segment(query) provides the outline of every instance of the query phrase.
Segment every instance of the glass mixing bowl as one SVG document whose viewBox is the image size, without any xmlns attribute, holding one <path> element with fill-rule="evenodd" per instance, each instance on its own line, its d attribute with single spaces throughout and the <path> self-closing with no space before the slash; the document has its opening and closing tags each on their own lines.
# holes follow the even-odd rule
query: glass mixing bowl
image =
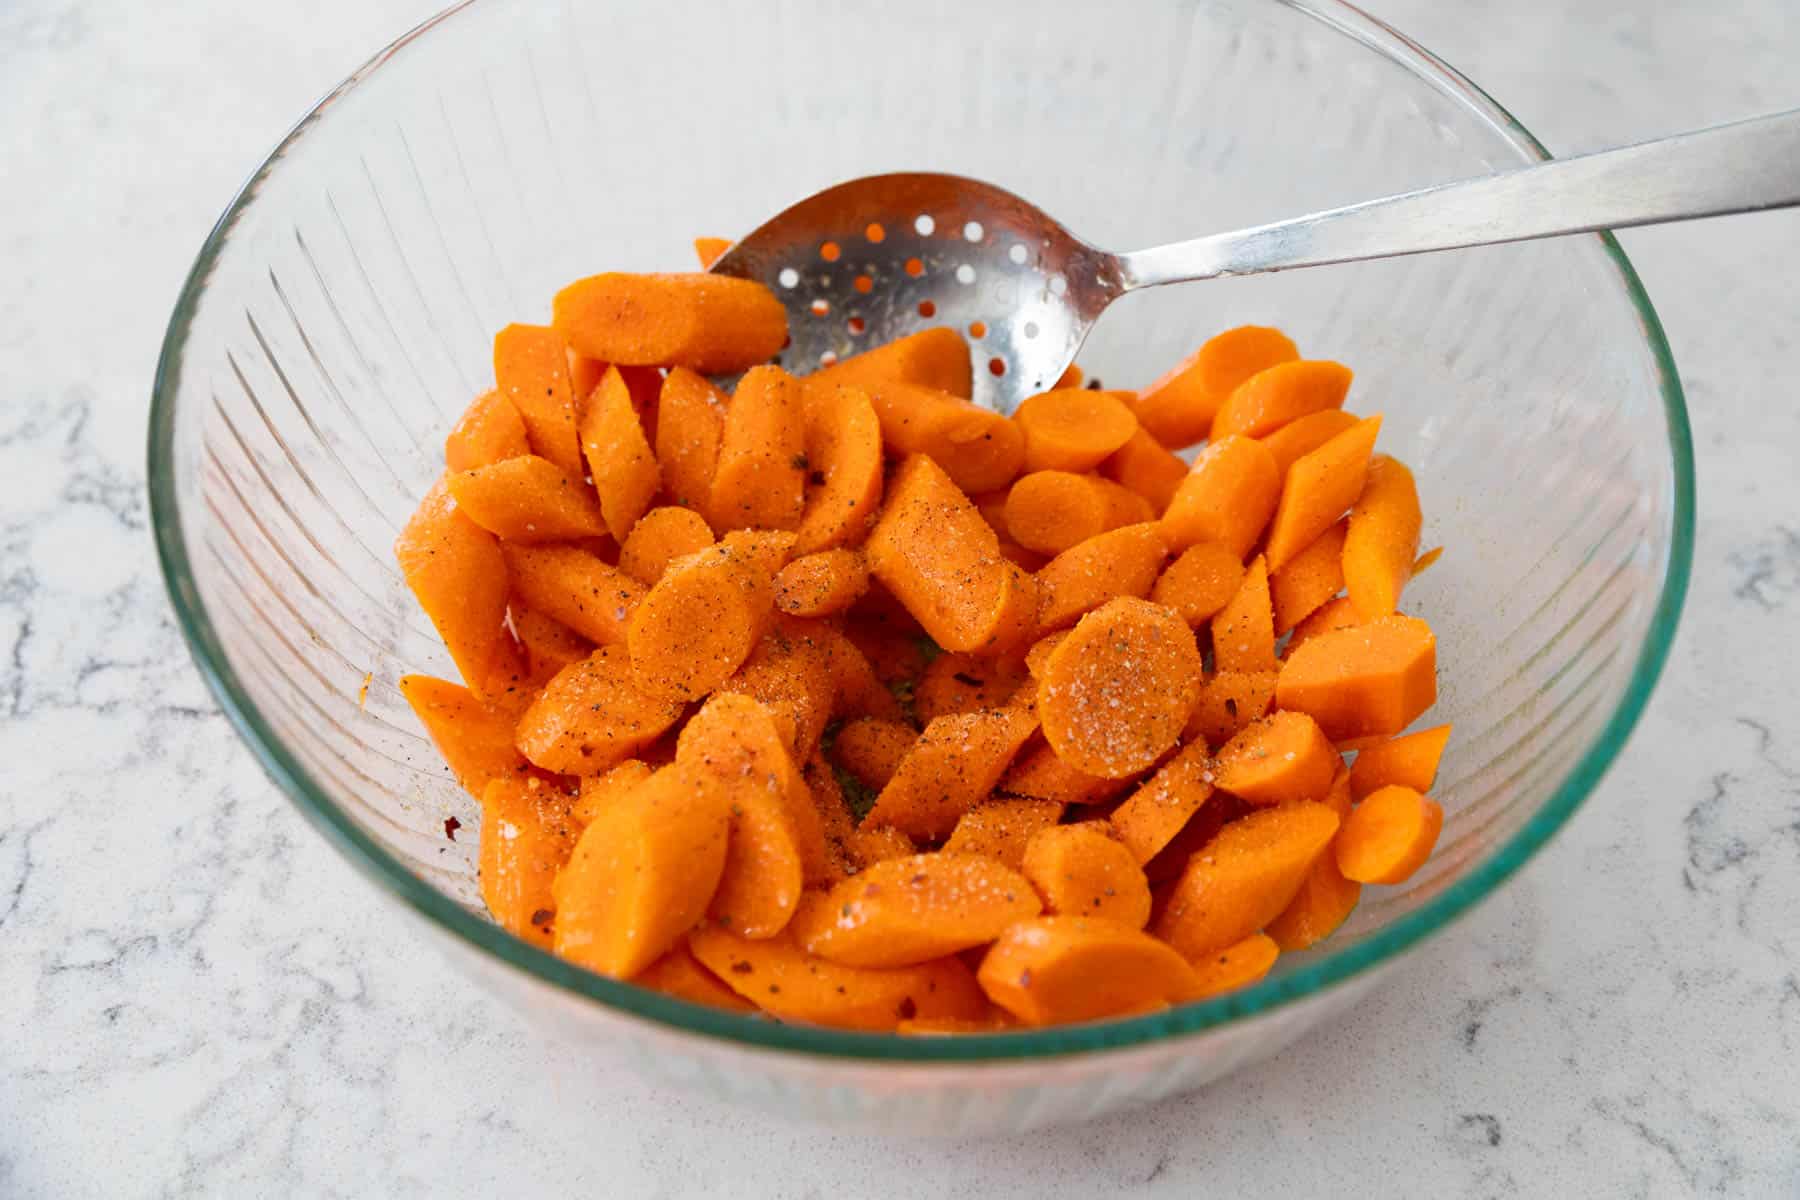
<svg viewBox="0 0 1800 1200">
<path fill-rule="evenodd" d="M 1221 327 L 1278 323 L 1311 355 L 1354 365 L 1353 408 L 1385 414 L 1383 445 L 1418 472 L 1430 544 L 1449 548 L 1406 600 L 1439 630 L 1442 695 L 1429 720 L 1456 723 L 1437 794 L 1448 814 L 1438 853 L 1403 887 L 1370 889 L 1345 930 L 1246 990 L 1154 1015 L 1037 1032 L 927 1039 L 830 1031 L 712 1011 L 589 974 L 513 938 L 484 918 L 474 876 L 477 806 L 457 789 L 393 686 L 404 671 L 455 674 L 391 560 L 393 534 L 442 468 L 441 440 L 457 413 L 491 382 L 489 339 L 508 320 L 545 321 L 557 286 L 593 271 L 687 269 L 694 235 L 734 235 L 816 188 L 861 174 L 918 168 L 972 175 L 1017 192 L 1097 244 L 1129 249 L 1517 165 L 1545 156 L 1531 136 L 1476 87 L 1396 32 L 1334 0 L 1157 0 L 1104 20 L 1091 5 L 951 0 L 890 5 L 470 1 L 399 39 L 323 100 L 255 172 L 203 247 L 173 315 L 155 384 L 148 457 L 156 535 L 173 602 L 200 667 L 246 741 L 311 821 L 381 888 L 370 907 L 413 914 L 465 965 L 558 1037 L 654 1074 L 762 1106 L 887 1129 L 983 1134 L 1078 1119 L 1195 1087 L 1280 1048 L 1355 1001 L 1410 952 L 1518 870 L 1588 795 L 1623 744 L 1666 656 L 1689 572 L 1693 522 L 1691 438 L 1676 373 L 1652 307 L 1615 241 L 1595 236 L 1161 289 L 1130 296 L 1101 320 L 1081 360 L 1111 386 L 1139 386 Z"/>
</svg>

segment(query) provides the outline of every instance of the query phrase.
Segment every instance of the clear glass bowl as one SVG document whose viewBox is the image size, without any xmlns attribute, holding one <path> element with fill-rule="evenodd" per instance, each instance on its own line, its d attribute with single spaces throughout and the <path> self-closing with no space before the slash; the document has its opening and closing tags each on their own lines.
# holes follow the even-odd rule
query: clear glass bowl
<svg viewBox="0 0 1800 1200">
<path fill-rule="evenodd" d="M 1418 471 L 1428 540 L 1449 550 L 1407 597 L 1439 629 L 1442 695 L 1431 720 L 1457 724 L 1437 793 L 1449 815 L 1437 855 L 1404 887 L 1370 890 L 1344 931 L 1246 991 L 1156 1015 L 1039 1032 L 915 1040 L 792 1026 L 703 1009 L 592 975 L 510 937 L 482 915 L 473 874 L 478 808 L 453 785 L 392 684 L 406 670 L 455 675 L 390 558 L 392 535 L 440 470 L 443 433 L 490 377 L 490 335 L 508 320 L 545 321 L 554 288 L 592 271 L 684 269 L 694 235 L 733 235 L 823 184 L 878 171 L 922 168 L 980 176 L 1036 201 L 1083 237 L 1114 248 L 1142 246 L 1520 164 L 1545 152 L 1480 90 L 1395 32 L 1335 0 L 1169 0 L 1132 6 L 1130 20 L 1098 19 L 1092 6 L 1006 2 L 741 6 L 472 0 L 397 41 L 310 111 L 251 178 L 202 249 L 172 318 L 155 385 L 149 461 L 156 535 L 172 598 L 198 663 L 244 738 L 314 824 L 383 889 L 370 907 L 412 913 L 468 966 L 562 1039 L 731 1098 L 881 1128 L 981 1134 L 1077 1119 L 1195 1087 L 1276 1050 L 1351 1003 L 1420 942 L 1480 900 L 1531 856 L 1586 797 L 1628 736 L 1667 653 L 1690 568 L 1693 453 L 1678 380 L 1653 309 L 1613 239 L 1590 237 L 1179 287 L 1131 296 L 1101 322 L 1081 358 L 1091 375 L 1138 386 L 1218 328 L 1250 321 L 1282 325 L 1309 353 L 1355 366 L 1354 408 L 1385 413 L 1383 443 Z"/>
</svg>

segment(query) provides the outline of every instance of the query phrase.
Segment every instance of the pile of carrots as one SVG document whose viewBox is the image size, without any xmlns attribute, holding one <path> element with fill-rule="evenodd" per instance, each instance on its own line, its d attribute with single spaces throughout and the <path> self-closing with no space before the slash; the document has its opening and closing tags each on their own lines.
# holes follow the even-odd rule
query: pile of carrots
<svg viewBox="0 0 1800 1200">
<path fill-rule="evenodd" d="M 583 278 L 556 295 L 552 326 L 508 326 L 493 347 L 497 386 L 473 403 L 446 439 L 446 471 L 397 540 L 404 576 L 441 636 L 464 682 L 408 675 L 400 686 L 452 770 L 481 803 L 480 889 L 496 920 L 516 935 L 591 970 L 702 1004 L 833 1026 L 923 1034 L 1038 1026 L 1140 1013 L 1241 987 L 1342 925 L 1366 884 L 1399 884 L 1428 858 L 1443 819 L 1429 792 L 1450 728 L 1403 733 L 1436 699 L 1433 630 L 1397 607 L 1418 560 L 1421 511 L 1410 471 L 1374 449 L 1382 418 L 1344 412 L 1352 372 L 1335 362 L 1306 360 L 1280 331 L 1251 325 L 1222 333 L 1141 393 L 1081 388 L 1077 369 L 1008 418 L 971 404 L 970 349 L 956 330 L 932 328 L 797 378 L 770 362 L 787 339 L 783 306 L 761 284 L 704 273 Z M 729 396 L 707 378 L 743 373 Z M 1175 452 L 1205 442 L 1191 466 Z"/>
</svg>

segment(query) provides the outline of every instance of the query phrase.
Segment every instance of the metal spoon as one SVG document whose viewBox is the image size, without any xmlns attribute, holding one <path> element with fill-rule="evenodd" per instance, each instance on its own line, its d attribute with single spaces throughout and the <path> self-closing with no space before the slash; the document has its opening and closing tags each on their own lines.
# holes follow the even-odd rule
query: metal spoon
<svg viewBox="0 0 1800 1200">
<path fill-rule="evenodd" d="M 948 325 L 972 335 L 976 402 L 1009 414 L 1023 398 L 1050 387 L 1072 360 L 1101 311 L 1126 291 L 1163 284 L 1676 221 L 1800 204 L 1800 109 L 1356 204 L 1266 225 L 1118 255 L 1090 246 L 1027 201 L 991 184 L 952 175 L 912 173 L 871 176 L 836 185 L 792 205 L 729 249 L 711 270 L 766 283 L 789 311 L 791 343 L 780 359 L 797 374 L 929 326 Z"/>
</svg>

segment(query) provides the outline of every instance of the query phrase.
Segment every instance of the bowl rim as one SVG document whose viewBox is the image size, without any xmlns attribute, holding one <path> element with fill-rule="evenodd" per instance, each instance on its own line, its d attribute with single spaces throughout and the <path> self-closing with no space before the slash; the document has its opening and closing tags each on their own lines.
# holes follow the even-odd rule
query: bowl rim
<svg viewBox="0 0 1800 1200">
<path fill-rule="evenodd" d="M 1694 541 L 1694 471 L 1692 436 L 1681 383 L 1660 321 L 1631 263 L 1611 233 L 1596 234 L 1639 323 L 1657 374 L 1668 429 L 1673 498 L 1669 554 L 1659 595 L 1623 694 L 1598 736 L 1545 802 L 1509 840 L 1424 904 L 1356 943 L 1239 991 L 1147 1015 L 1038 1030 L 924 1038 L 789 1024 L 708 1008 L 594 974 L 515 937 L 422 881 L 355 822 L 316 781 L 266 721 L 227 658 L 195 583 L 182 527 L 172 468 L 178 382 L 193 317 L 229 236 L 274 167 L 332 106 L 397 54 L 480 0 L 458 0 L 377 52 L 309 109 L 247 179 L 209 233 L 185 280 L 167 329 L 154 376 L 148 431 L 148 482 L 151 516 L 159 563 L 181 631 L 199 670 L 230 722 L 276 784 L 351 863 L 429 922 L 477 951 L 557 989 L 666 1029 L 766 1051 L 789 1051 L 824 1059 L 964 1064 L 1018 1062 L 1110 1051 L 1193 1034 L 1266 1015 L 1389 963 L 1472 909 L 1529 860 L 1567 822 L 1613 763 L 1640 717 L 1668 656 L 1689 583 Z M 1485 91 L 1415 41 L 1344 0 L 1270 0 L 1313 18 L 1406 68 L 1491 127 L 1528 162 L 1552 157 L 1539 141 Z"/>
</svg>

